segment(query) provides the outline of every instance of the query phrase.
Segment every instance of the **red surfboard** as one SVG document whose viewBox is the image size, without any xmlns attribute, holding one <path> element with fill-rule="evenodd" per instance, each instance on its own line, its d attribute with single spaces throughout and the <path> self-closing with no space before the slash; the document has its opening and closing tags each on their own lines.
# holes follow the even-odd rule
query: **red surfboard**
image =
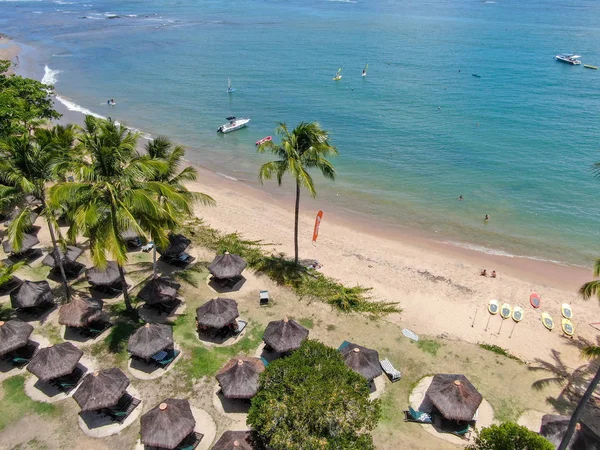
<svg viewBox="0 0 600 450">
<path fill-rule="evenodd" d="M 530 301 L 531 305 L 535 308 L 539 308 L 541 303 L 541 299 L 540 295 L 536 293 L 532 293 L 530 296 Z"/>
<path fill-rule="evenodd" d="M 312 240 L 315 244 L 318 237 L 319 229 L 321 221 L 323 216 L 323 212 L 319 211 L 316 217 L 313 235 L 313 236 Z"/>
</svg>

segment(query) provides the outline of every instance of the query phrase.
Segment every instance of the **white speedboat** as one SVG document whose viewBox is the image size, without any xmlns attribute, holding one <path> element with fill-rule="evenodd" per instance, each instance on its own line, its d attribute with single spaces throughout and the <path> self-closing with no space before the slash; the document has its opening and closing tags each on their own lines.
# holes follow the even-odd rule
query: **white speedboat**
<svg viewBox="0 0 600 450">
<path fill-rule="evenodd" d="M 227 117 L 228 123 L 221 126 L 217 129 L 218 132 L 225 133 L 231 132 L 242 128 L 246 126 L 250 122 L 251 118 L 245 118 Z"/>
<path fill-rule="evenodd" d="M 573 54 L 560 54 L 555 56 L 555 59 L 559 61 L 567 63 L 573 65 L 580 65 L 581 61 L 576 58 L 578 58 L 582 57 L 581 56 Z"/>
</svg>

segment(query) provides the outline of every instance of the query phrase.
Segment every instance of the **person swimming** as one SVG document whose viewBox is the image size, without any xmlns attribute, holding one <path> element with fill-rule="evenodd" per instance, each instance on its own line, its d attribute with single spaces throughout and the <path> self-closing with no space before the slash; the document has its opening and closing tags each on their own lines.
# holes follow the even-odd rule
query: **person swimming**
<svg viewBox="0 0 600 450">
<path fill-rule="evenodd" d="M 458 201 L 462 201 L 463 199 L 463 195 L 460 195 L 458 199 L 460 200 Z"/>
<path fill-rule="evenodd" d="M 487 214 L 486 213 L 484 220 L 486 222 L 488 222 L 490 220 L 490 216 Z"/>
</svg>

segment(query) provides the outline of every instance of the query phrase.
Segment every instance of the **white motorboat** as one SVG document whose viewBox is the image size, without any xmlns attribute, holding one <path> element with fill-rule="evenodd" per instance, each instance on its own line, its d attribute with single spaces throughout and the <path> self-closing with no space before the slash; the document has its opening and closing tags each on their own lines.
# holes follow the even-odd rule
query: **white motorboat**
<svg viewBox="0 0 600 450">
<path fill-rule="evenodd" d="M 559 61 L 567 63 L 573 65 L 580 65 L 581 61 L 576 58 L 578 58 L 582 57 L 581 56 L 573 54 L 560 54 L 555 56 L 555 59 Z"/>
<path fill-rule="evenodd" d="M 251 118 L 245 118 L 227 117 L 228 123 L 221 126 L 217 129 L 217 132 L 226 133 L 234 131 L 242 128 L 246 126 L 250 122 Z"/>
</svg>

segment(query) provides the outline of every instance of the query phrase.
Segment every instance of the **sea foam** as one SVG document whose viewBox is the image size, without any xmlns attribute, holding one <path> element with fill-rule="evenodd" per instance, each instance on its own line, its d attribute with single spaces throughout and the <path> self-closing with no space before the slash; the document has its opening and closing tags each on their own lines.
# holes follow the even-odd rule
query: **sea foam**
<svg viewBox="0 0 600 450">
<path fill-rule="evenodd" d="M 56 84 L 58 80 L 58 74 L 62 71 L 53 69 L 50 68 L 46 65 L 44 69 L 45 72 L 43 78 L 42 76 L 41 82 L 45 84 L 52 85 Z"/>
</svg>

